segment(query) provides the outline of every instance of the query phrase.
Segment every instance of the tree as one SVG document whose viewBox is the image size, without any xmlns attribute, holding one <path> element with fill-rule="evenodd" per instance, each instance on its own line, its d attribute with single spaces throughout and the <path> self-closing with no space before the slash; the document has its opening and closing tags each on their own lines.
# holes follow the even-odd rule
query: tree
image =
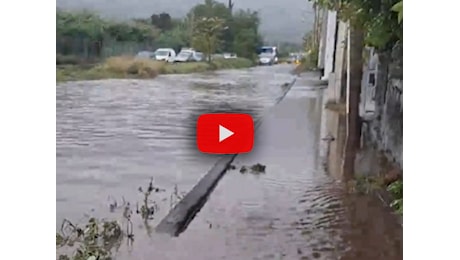
<svg viewBox="0 0 460 260">
<path fill-rule="evenodd" d="M 162 12 L 164 13 L 157 14 L 153 14 L 151 17 L 151 24 L 163 31 L 167 31 L 172 29 L 173 27 L 173 22 L 171 17 L 168 13 Z"/>
<path fill-rule="evenodd" d="M 401 1 L 395 4 L 391 9 L 393 11 L 397 13 L 398 15 L 398 22 L 401 23 L 403 19 L 403 1 L 401 0 Z"/>
<path fill-rule="evenodd" d="M 74 12 L 70 12 L 59 10 L 57 10 L 56 17 L 57 53 L 68 55 L 84 55 L 86 58 L 92 55 L 99 56 L 104 43 L 104 35 L 107 22 L 103 20 L 97 15 L 88 11 Z"/>
<path fill-rule="evenodd" d="M 202 17 L 195 20 L 194 25 L 194 35 L 192 43 L 192 46 L 197 49 L 202 50 L 206 57 L 208 62 L 211 63 L 211 56 L 219 46 L 220 42 L 219 37 L 221 33 L 224 28 L 224 20 L 220 18 L 216 17 Z"/>
<path fill-rule="evenodd" d="M 178 51 L 183 47 L 185 46 L 189 46 L 191 44 L 186 25 L 184 24 L 178 24 L 171 30 L 161 33 L 157 40 L 155 41 L 155 45 L 158 47 L 168 48 L 172 48 Z"/>
<path fill-rule="evenodd" d="M 236 34 L 233 42 L 233 46 L 236 54 L 239 56 L 243 57 L 252 58 L 256 55 L 254 51 L 257 49 L 259 40 L 259 35 L 258 35 L 250 28 L 248 29 L 239 30 Z"/>
<path fill-rule="evenodd" d="M 226 21 L 230 18 L 231 18 L 231 13 L 229 9 L 225 4 L 212 0 L 205 0 L 204 4 L 199 4 L 193 7 L 189 13 L 193 13 L 194 18 L 203 17 L 211 18 L 213 17 L 217 17 Z"/>
<path fill-rule="evenodd" d="M 323 0 L 308 0 L 316 3 L 321 7 L 337 11 L 340 19 L 344 21 L 349 21 L 354 24 L 361 26 L 364 34 L 364 41 L 367 46 L 375 47 L 377 51 L 383 51 L 391 49 L 397 41 L 402 40 L 402 24 L 398 20 L 398 15 L 400 20 L 402 20 L 402 0 Z"/>
<path fill-rule="evenodd" d="M 227 27 L 228 29 L 222 33 L 219 37 L 223 44 L 219 46 L 218 51 L 231 51 L 233 46 L 231 46 L 233 39 L 233 31 L 230 25 L 232 19 L 232 15 L 231 11 L 228 6 L 223 3 L 218 2 L 213 0 L 205 0 L 203 4 L 199 4 L 193 7 L 189 13 L 189 17 L 193 17 L 197 19 L 200 17 L 208 17 L 206 18 L 218 17 L 224 21 L 224 27 Z"/>
<path fill-rule="evenodd" d="M 189 12 L 186 19 L 190 29 L 194 27 L 193 23 L 202 17 L 209 18 L 213 18 L 217 17 L 223 21 L 223 28 L 226 29 L 219 34 L 218 39 L 219 43 L 217 47 L 216 51 L 221 52 L 235 52 L 241 54 L 252 56 L 255 49 L 253 46 L 259 44 L 261 40 L 258 30 L 260 20 L 257 13 L 249 10 L 240 10 L 233 14 L 234 1 L 230 0 L 225 4 L 212 0 L 205 0 L 204 2 L 193 7 Z M 249 44 L 247 39 L 241 36 L 244 35 L 255 41 L 253 43 Z M 238 43 L 241 40 L 245 42 Z M 194 35 L 190 32 L 191 37 Z M 249 33 L 249 31 L 253 31 L 253 33 Z"/>
<path fill-rule="evenodd" d="M 257 12 L 249 10 L 240 10 L 234 14 L 229 28 L 233 33 L 233 37 L 229 39 L 233 43 L 232 50 L 240 56 L 251 58 L 255 53 L 256 48 L 261 44 L 262 40 L 261 36 L 259 35 L 258 30 L 260 23 L 260 19 Z"/>
<path fill-rule="evenodd" d="M 234 5 L 234 2 L 232 0 L 228 0 L 228 8 L 230 12 L 231 13 L 232 13 Z"/>
<path fill-rule="evenodd" d="M 129 51 L 137 51 L 137 48 L 170 47 L 177 49 L 192 45 L 201 50 L 209 49 L 209 43 L 213 52 L 232 52 L 244 57 L 251 57 L 262 40 L 258 32 L 260 21 L 257 13 L 249 10 L 240 10 L 233 13 L 234 1 L 230 0 L 221 3 L 214 0 L 206 0 L 192 8 L 184 19 L 172 19 L 168 13 L 153 14 L 149 17 L 132 19 L 125 22 L 118 21 L 116 22 L 103 19 L 97 15 L 89 12 L 66 12 L 57 10 L 57 51 L 62 54 L 72 54 L 81 55 L 82 52 L 91 54 L 96 53 L 98 57 L 104 44 L 115 44 L 123 42 L 120 46 L 124 46 L 126 42 L 139 44 L 133 44 L 134 48 Z M 216 22 L 220 29 L 212 33 L 212 37 L 206 32 L 200 30 L 206 28 L 211 29 L 213 25 L 202 25 L 201 17 Z M 207 41 L 200 42 L 196 39 L 205 37 Z"/>
<path fill-rule="evenodd" d="M 148 42 L 153 40 L 158 37 L 159 33 L 157 29 L 153 26 L 141 23 L 124 23 L 120 22 L 118 23 L 114 23 L 107 26 L 105 30 L 106 34 L 117 41 L 122 42 Z"/>
</svg>

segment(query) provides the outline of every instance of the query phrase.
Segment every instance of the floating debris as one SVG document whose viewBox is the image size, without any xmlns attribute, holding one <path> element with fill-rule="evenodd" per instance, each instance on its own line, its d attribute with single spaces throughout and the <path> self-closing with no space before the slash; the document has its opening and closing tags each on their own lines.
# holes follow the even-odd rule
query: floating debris
<svg viewBox="0 0 460 260">
<path fill-rule="evenodd" d="M 251 170 L 254 172 L 261 173 L 265 173 L 265 170 L 266 166 L 259 163 L 256 164 L 252 166 L 251 165 Z"/>
<path fill-rule="evenodd" d="M 235 170 L 236 168 L 236 166 L 235 166 L 231 164 L 227 166 L 227 170 Z"/>
<path fill-rule="evenodd" d="M 265 173 L 266 166 L 259 163 L 258 163 L 249 167 L 247 166 L 242 166 L 240 169 L 240 173 L 244 174 L 244 173 L 248 172 L 248 169 L 250 169 L 250 172 L 253 174 L 258 174 Z"/>
</svg>

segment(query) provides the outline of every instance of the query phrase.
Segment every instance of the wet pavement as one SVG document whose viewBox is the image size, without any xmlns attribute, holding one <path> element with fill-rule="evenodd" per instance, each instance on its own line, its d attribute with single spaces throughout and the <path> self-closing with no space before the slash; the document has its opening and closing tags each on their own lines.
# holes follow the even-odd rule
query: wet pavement
<svg viewBox="0 0 460 260">
<path fill-rule="evenodd" d="M 157 185 L 168 190 L 156 197 L 160 203 L 160 212 L 152 223 L 152 227 L 169 211 L 170 195 L 175 184 L 182 191 L 189 191 L 217 160 L 216 156 L 203 155 L 196 151 L 190 115 L 212 106 L 225 110 L 245 108 L 257 116 L 266 115 L 257 131 L 254 150 L 250 154 L 238 155 L 233 163 L 237 168 L 226 173 L 202 209 L 184 232 L 177 238 L 155 233 L 148 236 L 139 221 L 135 222 L 135 242 L 128 252 L 123 246 L 116 259 L 195 259 L 199 260 L 234 259 L 351 259 L 355 260 L 402 259 L 402 228 L 388 208 L 383 207 L 381 202 L 371 197 L 347 193 L 342 184 L 323 173 L 319 152 L 323 91 L 317 87 L 304 85 L 299 81 L 278 105 L 272 106 L 283 91 L 280 85 L 291 80 L 290 66 L 255 67 L 245 71 L 230 71 L 204 75 L 167 76 L 148 81 L 134 80 L 113 80 L 69 83 L 57 86 L 57 225 L 64 218 L 75 220 L 84 219 L 84 213 L 94 216 L 115 218 L 121 215 L 120 211 L 108 213 L 109 196 L 119 200 L 123 195 L 127 201 L 140 201 L 141 197 L 137 192 L 137 187 L 146 185 L 150 176 L 154 177 Z M 239 173 L 241 165 L 266 164 L 266 170 L 264 174 Z"/>
</svg>

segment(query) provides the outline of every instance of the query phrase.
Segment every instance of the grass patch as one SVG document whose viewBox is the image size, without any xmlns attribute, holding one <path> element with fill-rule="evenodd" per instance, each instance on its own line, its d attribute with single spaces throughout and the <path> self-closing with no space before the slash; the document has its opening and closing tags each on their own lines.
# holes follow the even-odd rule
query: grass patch
<svg viewBox="0 0 460 260">
<path fill-rule="evenodd" d="M 56 69 L 56 78 L 57 82 L 81 80 L 91 80 L 113 78 L 134 78 L 149 79 L 154 78 L 160 74 L 179 74 L 196 73 L 224 69 L 238 69 L 250 67 L 254 65 L 253 61 L 244 58 L 226 59 L 218 59 L 214 60 L 210 63 L 202 62 L 168 63 L 146 59 L 139 59 L 129 56 L 110 57 L 102 63 L 95 65 L 82 65 L 78 64 L 62 65 L 58 65 Z"/>
<path fill-rule="evenodd" d="M 382 195 L 381 191 L 387 192 L 387 194 L 381 197 L 382 201 L 390 206 L 397 214 L 402 215 L 403 213 L 403 182 L 401 178 L 396 179 L 392 178 L 390 181 L 388 174 L 383 176 L 363 176 L 357 177 L 347 182 L 347 190 L 349 193 L 366 194 L 370 194 L 376 192 Z M 387 199 L 383 199 L 384 196 Z"/>
<path fill-rule="evenodd" d="M 402 180 L 398 180 L 388 185 L 387 190 L 391 195 L 392 199 L 393 199 L 390 205 L 395 211 L 397 213 L 401 215 L 403 214 L 403 182 Z"/>
<path fill-rule="evenodd" d="M 216 59 L 212 61 L 212 63 L 214 67 L 213 69 L 237 69 L 246 68 L 254 66 L 254 62 L 252 60 L 245 58 L 235 58 L 231 59 Z"/>
<path fill-rule="evenodd" d="M 116 212 L 120 210 L 122 214 L 121 218 L 117 220 L 89 218 L 87 222 L 82 225 L 74 223 L 66 219 L 63 222 L 60 229 L 56 234 L 56 243 L 57 259 L 62 260 L 109 260 L 114 259 L 115 253 L 121 249 L 122 242 L 126 242 L 128 248 L 133 248 L 134 238 L 134 227 L 141 225 L 145 228 L 148 236 L 151 236 L 153 229 L 151 222 L 158 212 L 159 208 L 155 194 L 166 191 L 165 190 L 154 186 L 153 179 L 149 179 L 151 180 L 145 188 L 139 187 L 138 191 L 143 199 L 133 205 L 123 199 L 121 206 L 115 200 L 109 204 L 110 213 Z M 170 208 L 174 207 L 185 195 L 179 192 L 176 185 L 170 199 Z"/>
<path fill-rule="evenodd" d="M 57 66 L 56 73 L 56 80 L 59 82 L 65 81 L 86 80 L 91 80 L 113 78 L 152 78 L 156 77 L 165 65 L 161 62 L 143 59 L 135 59 L 134 57 L 124 56 L 114 57 L 109 58 L 100 64 L 94 65 L 67 65 Z"/>
<path fill-rule="evenodd" d="M 63 66 L 56 67 L 56 81 L 59 82 L 69 81 L 84 80 L 93 80 L 109 78 L 123 78 L 124 75 L 114 72 L 105 69 L 99 66 L 95 66 L 90 68 L 83 67 L 79 65 L 67 65 Z"/>
<path fill-rule="evenodd" d="M 383 177 L 377 176 L 359 176 L 347 182 L 347 190 L 351 193 L 368 194 L 374 191 L 378 190 L 382 190 L 385 185 L 385 181 Z"/>
<path fill-rule="evenodd" d="M 194 73 L 205 72 L 210 70 L 210 64 L 209 64 L 205 62 L 182 62 L 178 63 L 166 64 L 161 72 L 161 74 L 183 74 Z"/>
</svg>

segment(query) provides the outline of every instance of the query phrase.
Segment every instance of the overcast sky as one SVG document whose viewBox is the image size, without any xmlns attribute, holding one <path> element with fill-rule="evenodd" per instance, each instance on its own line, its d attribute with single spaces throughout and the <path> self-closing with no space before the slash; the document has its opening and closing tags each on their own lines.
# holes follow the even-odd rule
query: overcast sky
<svg viewBox="0 0 460 260">
<path fill-rule="evenodd" d="M 234 8 L 250 9 L 259 11 L 262 22 L 261 27 L 261 31 L 267 40 L 280 41 L 301 42 L 303 35 L 312 28 L 313 20 L 313 16 L 311 4 L 308 0 L 234 0 L 235 5 Z M 128 1 L 124 0 L 57 0 L 57 7 L 68 9 L 89 9 L 98 11 L 102 16 L 118 19 L 125 19 L 143 17 L 150 17 L 151 14 L 156 13 L 166 12 L 177 18 L 184 16 L 192 6 L 205 1 L 203 0 L 132 0 Z M 227 3 L 227 0 L 218 0 L 216 1 Z"/>
</svg>

